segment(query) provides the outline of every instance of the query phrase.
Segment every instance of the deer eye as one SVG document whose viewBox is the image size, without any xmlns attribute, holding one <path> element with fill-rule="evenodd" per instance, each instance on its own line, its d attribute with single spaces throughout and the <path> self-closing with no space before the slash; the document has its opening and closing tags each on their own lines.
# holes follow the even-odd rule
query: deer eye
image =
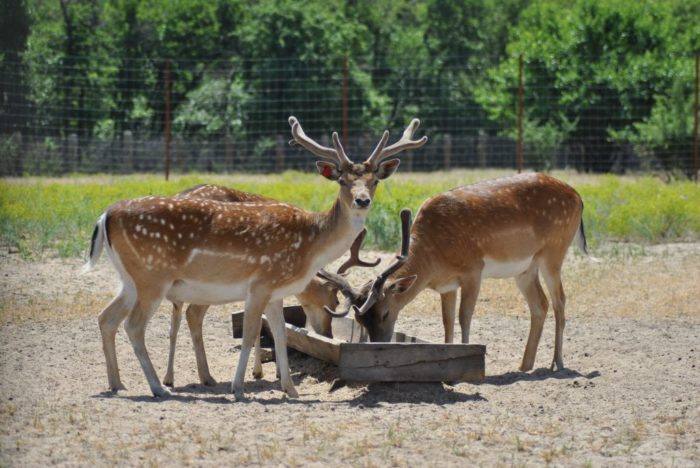
<svg viewBox="0 0 700 468">
<path fill-rule="evenodd" d="M 387 310 L 383 313 L 382 317 L 382 321 L 386 321 L 389 315 L 389 310 Z"/>
</svg>

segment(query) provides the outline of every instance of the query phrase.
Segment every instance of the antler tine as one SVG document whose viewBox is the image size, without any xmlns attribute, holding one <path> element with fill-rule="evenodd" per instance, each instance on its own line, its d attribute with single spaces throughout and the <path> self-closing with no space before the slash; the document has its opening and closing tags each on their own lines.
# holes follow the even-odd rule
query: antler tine
<svg viewBox="0 0 700 468">
<path fill-rule="evenodd" d="M 332 137 L 333 144 L 338 156 L 338 159 L 341 164 L 341 167 L 351 166 L 353 163 L 346 154 L 343 147 L 341 143 L 337 132 L 333 132 Z"/>
<path fill-rule="evenodd" d="M 353 289 L 349 282 L 348 282 L 346 278 L 338 274 L 331 273 L 324 269 L 320 269 L 315 275 L 319 277 L 336 285 L 342 291 L 352 291 Z"/>
<path fill-rule="evenodd" d="M 317 274 L 317 276 L 334 284 L 339 288 L 345 299 L 339 308 L 339 311 L 335 311 L 324 305 L 324 310 L 333 317 L 342 317 L 348 314 L 353 303 L 359 295 L 346 279 L 342 275 L 330 273 L 322 268 Z"/>
<path fill-rule="evenodd" d="M 322 158 L 330 160 L 334 162 L 342 164 L 343 160 L 339 153 L 336 149 L 331 148 L 321 145 L 307 136 L 297 118 L 291 115 L 288 120 L 291 127 L 291 131 L 293 138 L 290 142 L 290 144 L 298 144 L 302 146 L 312 153 Z M 347 156 L 343 155 L 347 160 Z"/>
<path fill-rule="evenodd" d="M 381 259 L 377 259 L 371 262 L 364 261 L 359 258 L 360 249 L 367 232 L 364 228 L 353 243 L 350 249 L 350 258 L 338 268 L 337 273 L 340 275 L 346 272 L 350 268 L 354 266 L 365 267 L 372 267 L 376 266 L 380 263 Z"/>
<path fill-rule="evenodd" d="M 385 130 L 380 140 L 375 148 L 367 159 L 366 162 L 370 165 L 376 166 L 379 157 L 384 150 L 388 141 L 389 135 L 388 130 Z"/>
<path fill-rule="evenodd" d="M 380 292 L 389 276 L 396 272 L 408 259 L 410 243 L 411 213 L 411 209 L 404 209 L 401 211 L 402 229 L 402 245 L 400 255 L 396 256 L 396 261 L 377 277 L 373 283 L 368 297 L 364 304 L 359 308 L 353 306 L 356 315 L 361 316 L 365 314 L 378 299 Z"/>
<path fill-rule="evenodd" d="M 401 138 L 395 143 L 387 147 L 385 147 L 377 154 L 373 154 L 368 161 L 372 164 L 377 164 L 383 160 L 402 151 L 409 149 L 415 149 L 424 145 L 428 140 L 427 136 L 424 136 L 418 140 L 413 140 L 413 135 L 420 124 L 420 120 L 415 117 L 404 131 Z"/>
</svg>

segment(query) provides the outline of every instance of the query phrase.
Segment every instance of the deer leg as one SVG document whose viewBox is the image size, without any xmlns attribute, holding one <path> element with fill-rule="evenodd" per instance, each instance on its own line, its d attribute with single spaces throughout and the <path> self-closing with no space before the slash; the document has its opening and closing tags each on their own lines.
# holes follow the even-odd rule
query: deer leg
<svg viewBox="0 0 700 468">
<path fill-rule="evenodd" d="M 298 397 L 298 393 L 291 379 L 287 353 L 287 340 L 282 300 L 277 300 L 270 303 L 265 310 L 265 314 L 269 323 L 275 344 L 275 349 L 277 368 L 280 374 L 282 389 L 291 397 Z"/>
<path fill-rule="evenodd" d="M 140 294 L 137 301 L 127 319 L 124 326 L 135 353 L 140 363 L 153 394 L 156 396 L 164 397 L 172 394 L 167 388 L 163 386 L 158 378 L 147 351 L 145 343 L 145 331 L 148 321 L 156 310 L 162 298 L 163 297 L 144 297 Z"/>
<path fill-rule="evenodd" d="M 537 349 L 539 343 L 548 306 L 548 302 L 538 278 L 538 270 L 535 265 L 526 272 L 520 275 L 515 278 L 516 284 L 526 300 L 529 308 L 531 321 L 528 339 L 520 369 L 524 372 L 532 369 L 534 365 Z"/>
<path fill-rule="evenodd" d="M 106 362 L 109 386 L 111 391 L 126 390 L 125 386 L 121 383 L 116 355 L 115 338 L 119 325 L 125 318 L 130 311 L 134 299 L 127 290 L 123 289 L 100 314 L 98 319 Z"/>
<path fill-rule="evenodd" d="M 196 359 L 198 375 L 201 384 L 208 386 L 214 386 L 218 383 L 211 375 L 209 370 L 203 341 L 202 330 L 204 316 L 210 306 L 204 305 L 200 305 L 190 304 L 186 312 L 186 317 L 191 337 Z"/>
<path fill-rule="evenodd" d="M 455 290 L 441 294 L 442 319 L 445 333 L 445 337 L 444 339 L 445 343 L 453 343 L 454 335 L 454 327 L 456 307 L 457 291 Z"/>
<path fill-rule="evenodd" d="M 459 311 L 459 319 L 461 331 L 461 342 L 465 344 L 469 344 L 470 327 L 480 288 L 481 278 L 480 274 L 461 279 L 461 293 Z"/>
<path fill-rule="evenodd" d="M 243 387 L 245 372 L 250 354 L 251 349 L 254 345 L 256 340 L 259 336 L 261 318 L 263 311 L 267 305 L 269 298 L 269 294 L 254 294 L 249 292 L 246 302 L 243 320 L 243 333 L 241 351 L 239 357 L 239 361 L 232 382 L 231 390 L 235 395 L 237 399 L 244 399 Z"/>
<path fill-rule="evenodd" d="M 256 339 L 255 344 L 254 360 L 253 377 L 256 379 L 262 379 L 264 375 L 262 364 L 261 331 L 262 333 L 262 319 L 260 325 L 260 331 Z M 280 376 L 279 365 L 277 364 L 277 360 L 275 360 L 276 368 L 276 377 L 279 378 Z"/>
<path fill-rule="evenodd" d="M 171 314 L 171 322 L 169 338 L 170 338 L 170 345 L 168 359 L 167 370 L 163 380 L 163 384 L 170 387 L 174 387 L 174 358 L 177 338 L 182 316 L 182 303 L 177 302 L 173 302 L 173 308 Z"/>
<path fill-rule="evenodd" d="M 262 358 L 261 339 L 262 323 L 261 319 L 257 336 L 255 342 L 254 362 L 253 375 L 254 379 L 260 379 L 263 377 Z"/>
<path fill-rule="evenodd" d="M 551 371 L 560 370 L 564 368 L 562 352 L 563 344 L 563 334 L 565 326 L 565 307 L 566 299 L 561 280 L 560 267 L 553 267 L 546 264 L 543 270 L 543 277 L 551 298 L 555 317 L 555 338 L 554 355 L 552 363 L 550 367 Z"/>
</svg>

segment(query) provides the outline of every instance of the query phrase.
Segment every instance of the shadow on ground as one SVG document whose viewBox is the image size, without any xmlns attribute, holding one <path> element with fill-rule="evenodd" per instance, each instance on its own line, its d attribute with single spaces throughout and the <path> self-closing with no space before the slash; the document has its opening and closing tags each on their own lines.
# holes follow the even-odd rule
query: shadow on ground
<svg viewBox="0 0 700 468">
<path fill-rule="evenodd" d="M 481 382 L 474 382 L 475 385 L 481 385 L 485 384 L 498 386 L 509 385 L 519 382 L 528 382 L 550 380 L 550 379 L 567 380 L 581 378 L 589 380 L 602 376 L 599 371 L 593 371 L 586 374 L 582 374 L 575 370 L 566 368 L 555 372 L 547 368 L 540 368 L 530 372 L 508 372 L 501 374 L 488 376 Z"/>
</svg>

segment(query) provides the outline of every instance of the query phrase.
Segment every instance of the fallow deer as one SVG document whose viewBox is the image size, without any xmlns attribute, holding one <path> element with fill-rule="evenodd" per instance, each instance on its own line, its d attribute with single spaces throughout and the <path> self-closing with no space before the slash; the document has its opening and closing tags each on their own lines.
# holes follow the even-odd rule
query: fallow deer
<svg viewBox="0 0 700 468">
<path fill-rule="evenodd" d="M 442 193 L 427 200 L 419 210 L 411 231 L 409 254 L 355 293 L 354 312 L 356 320 L 367 329 L 371 341 L 390 341 L 399 312 L 423 290 L 430 287 L 441 295 L 445 342 L 452 343 L 453 339 L 457 291 L 461 288 L 459 315 L 462 343 L 469 343 L 470 324 L 483 278 L 514 278 L 529 307 L 531 318 L 529 335 L 520 369 L 524 371 L 532 369 L 549 302 L 538 279 L 541 271 L 552 301 L 555 318 L 555 345 L 551 370 L 564 368 L 562 351 L 565 316 L 565 296 L 561 279 L 561 269 L 569 246 L 575 238 L 579 248 L 587 254 L 582 216 L 583 204 L 578 192 L 564 182 L 543 174 L 522 174 L 461 187 Z M 346 308 L 334 315 L 346 315 L 350 309 Z"/>
<path fill-rule="evenodd" d="M 314 277 L 302 292 L 295 296 L 306 313 L 308 323 L 315 332 L 324 336 L 332 337 L 331 323 L 332 317 L 324 311 L 324 307 L 334 307 L 338 304 L 337 295 L 339 288 L 333 283 Z M 216 385 L 216 380 L 212 377 L 208 367 L 202 334 L 203 320 L 209 305 L 190 304 L 186 311 L 186 317 L 194 349 L 200 382 L 205 385 L 212 386 Z M 219 185 L 203 184 L 174 195 L 179 198 L 200 198 L 225 202 L 246 202 L 277 203 L 277 201 L 260 195 L 241 191 Z M 183 304 L 176 301 L 173 305 L 171 316 L 170 343 L 167 370 L 163 380 L 163 385 L 174 387 L 174 360 L 177 336 L 181 321 Z M 360 249 L 367 230 L 363 230 L 351 246 L 351 254 L 347 261 L 337 270 L 339 274 L 353 266 L 375 267 L 380 261 L 367 262 L 359 258 Z M 253 376 L 260 379 L 263 375 L 259 336 L 256 341 Z"/>
<path fill-rule="evenodd" d="M 428 138 L 411 139 L 420 122 L 414 118 L 398 142 L 386 147 L 389 133 L 385 131 L 378 145 L 364 163 L 354 164 L 346 154 L 336 132 L 332 135 L 333 148 L 321 145 L 307 137 L 297 119 L 289 117 L 293 140 L 320 158 L 316 165 L 320 174 L 341 185 L 332 209 L 321 213 L 308 212 L 286 203 L 266 203 L 263 210 L 258 202 L 229 203 L 196 198 L 150 197 L 120 201 L 108 208 L 99 218 L 93 233 L 87 270 L 95 264 L 104 248 L 122 280 L 122 290 L 98 316 L 110 388 L 115 391 L 124 388 L 119 376 L 115 347 L 116 330 L 124 318 L 126 331 L 154 396 L 168 396 L 171 392 L 158 379 L 145 345 L 145 330 L 148 321 L 163 299 L 206 305 L 245 301 L 242 347 L 231 387 L 237 398 L 242 398 L 244 376 L 251 349 L 258 334 L 262 313 L 266 314 L 273 335 L 282 388 L 292 397 L 298 395 L 290 376 L 286 348 L 286 336 L 282 311 L 282 298 L 302 292 L 318 270 L 343 254 L 362 230 L 378 182 L 391 176 L 399 166 L 399 158 L 388 159 L 402 150 L 420 148 Z"/>
</svg>

